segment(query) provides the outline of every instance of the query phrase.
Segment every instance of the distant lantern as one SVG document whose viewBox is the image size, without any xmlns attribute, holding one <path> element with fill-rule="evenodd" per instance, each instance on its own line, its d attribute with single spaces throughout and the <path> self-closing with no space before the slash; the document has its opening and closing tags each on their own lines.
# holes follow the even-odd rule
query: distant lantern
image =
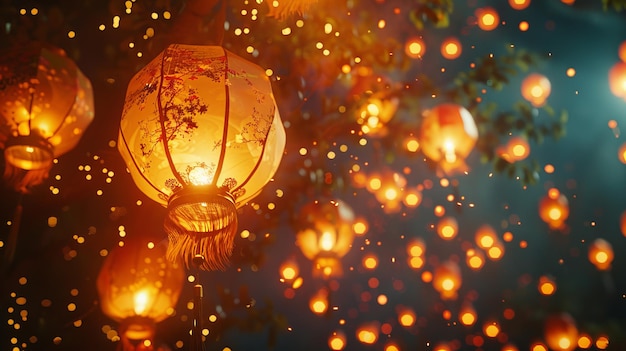
<svg viewBox="0 0 626 351">
<path fill-rule="evenodd" d="M 626 63 L 626 40 L 619 45 L 618 50 L 618 56 L 622 62 Z"/>
<path fill-rule="evenodd" d="M 373 96 L 368 98 L 360 109 L 357 114 L 357 122 L 361 127 L 362 132 L 365 134 L 376 136 L 385 134 L 387 123 L 392 119 L 396 112 L 399 104 L 399 99 L 396 97 Z"/>
<path fill-rule="evenodd" d="M 405 52 L 408 57 L 415 59 L 421 59 L 424 55 L 426 51 L 426 47 L 425 43 L 422 38 L 416 37 L 408 39 L 405 43 Z"/>
<path fill-rule="evenodd" d="M 343 350 L 346 346 L 347 342 L 346 334 L 342 331 L 335 331 L 329 336 L 328 341 L 328 345 L 330 349 L 331 350 L 335 351 L 339 351 Z"/>
<path fill-rule="evenodd" d="M 440 219 L 436 226 L 436 230 L 439 237 L 445 240 L 450 240 L 457 236 L 458 230 L 458 221 L 453 217 L 447 216 Z"/>
<path fill-rule="evenodd" d="M 521 10 L 525 9 L 530 5 L 531 1 L 532 0 L 509 0 L 509 4 L 513 9 L 517 10 Z"/>
<path fill-rule="evenodd" d="M 552 188 L 548 190 L 547 195 L 542 198 L 539 203 L 539 214 L 541 219 L 548 224 L 551 229 L 564 229 L 565 221 L 569 215 L 569 203 L 566 196 L 562 194 L 557 188 Z"/>
<path fill-rule="evenodd" d="M 547 99 L 551 93 L 551 84 L 548 78 L 543 75 L 536 73 L 532 73 L 525 78 L 522 82 L 521 87 L 521 93 L 524 99 L 531 103 L 535 107 L 540 107 L 544 105 Z"/>
<path fill-rule="evenodd" d="M 558 314 L 552 315 L 546 319 L 544 326 L 544 336 L 546 343 L 551 350 L 556 351 L 570 351 L 576 349 L 578 337 L 578 331 L 573 318 L 568 313 L 562 313 Z"/>
<path fill-rule="evenodd" d="M 618 62 L 611 67 L 608 74 L 609 84 L 610 89 L 613 94 L 618 97 L 626 100 L 626 62 Z"/>
<path fill-rule="evenodd" d="M 94 106 L 92 86 L 90 82 L 71 59 L 60 49 L 34 43 L 12 48 L 0 55 L 0 118 L 4 119 L 4 125 L 0 130 L 0 146 L 4 149 L 5 160 L 10 166 L 25 170 L 36 170 L 50 167 L 54 158 L 66 153 L 75 147 L 94 117 Z"/>
<path fill-rule="evenodd" d="M 516 136 L 509 139 L 505 146 L 497 150 L 499 156 L 508 162 L 511 163 L 517 162 L 525 159 L 529 156 L 530 152 L 530 146 L 527 140 L 522 137 Z"/>
<path fill-rule="evenodd" d="M 437 266 L 433 275 L 432 285 L 440 294 L 441 298 L 445 300 L 452 300 L 457 298 L 457 292 L 462 283 L 461 271 L 457 263 L 453 261 L 446 261 Z"/>
<path fill-rule="evenodd" d="M 344 202 L 340 200 L 323 199 L 310 202 L 301 208 L 297 220 L 296 244 L 301 250 L 305 257 L 313 261 L 314 267 L 314 276 L 326 278 L 342 275 L 343 271 L 341 266 L 340 259 L 349 252 L 354 238 L 353 226 L 355 219 L 352 209 Z"/>
<path fill-rule="evenodd" d="M 97 277 L 97 287 L 101 308 L 104 314 L 121 324 L 120 329 L 120 334 L 123 344 L 146 340 L 152 341 L 155 331 L 155 324 L 173 315 L 184 282 L 185 274 L 181 266 L 166 259 L 165 255 L 166 251 L 165 245 L 153 244 L 145 240 L 137 240 L 125 241 L 124 246 L 117 247 L 110 252 L 103 264 Z"/>
<path fill-rule="evenodd" d="M 436 106 L 431 109 L 424 112 L 419 131 L 419 139 L 420 147 L 425 156 L 436 163 L 443 169 L 445 173 L 464 172 L 468 169 L 465 160 L 468 156 L 476 143 L 478 136 L 478 131 L 472 116 L 467 109 L 459 105 L 449 103 L 445 103 Z"/>
<path fill-rule="evenodd" d="M 269 10 L 268 16 L 273 17 L 280 19 L 284 19 L 292 15 L 297 14 L 301 15 L 310 8 L 311 5 L 315 4 L 318 0 L 287 0 L 273 1 L 269 0 L 265 2 L 267 2 Z"/>
<path fill-rule="evenodd" d="M 612 262 L 614 258 L 614 254 L 612 246 L 609 242 L 601 238 L 596 238 L 592 243 L 588 250 L 588 258 L 591 263 L 599 270 L 609 270 Z"/>
<path fill-rule="evenodd" d="M 205 270 L 223 269 L 227 263 L 233 247 L 237 229 L 237 209 L 255 197 L 271 179 L 279 165 L 285 145 L 285 133 L 273 95 L 269 80 L 262 68 L 218 46 L 171 45 L 136 74 L 129 84 L 120 126 L 118 147 L 136 185 L 146 196 L 168 208 L 164 226 L 169 238 L 168 257 L 172 260 L 182 258 L 188 266 L 194 264 Z"/>
<path fill-rule="evenodd" d="M 462 47 L 460 41 L 455 37 L 450 37 L 443 40 L 441 47 L 441 53 L 444 58 L 453 60 L 457 58 L 461 55 L 462 51 Z"/>
<path fill-rule="evenodd" d="M 476 17 L 479 28 L 485 31 L 489 31 L 493 30 L 498 27 L 500 20 L 499 14 L 494 8 L 490 7 L 484 7 L 482 8 L 478 8 L 475 12 Z"/>
</svg>

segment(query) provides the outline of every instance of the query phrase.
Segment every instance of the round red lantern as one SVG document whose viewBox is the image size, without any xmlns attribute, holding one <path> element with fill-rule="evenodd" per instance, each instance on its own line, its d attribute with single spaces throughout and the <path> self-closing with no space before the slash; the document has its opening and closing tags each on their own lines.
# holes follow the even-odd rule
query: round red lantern
<svg viewBox="0 0 626 351">
<path fill-rule="evenodd" d="M 218 46 L 171 45 L 135 75 L 129 84 L 120 125 L 118 148 L 136 185 L 146 196 L 168 208 L 164 226 L 169 238 L 168 257 L 174 260 L 182 257 L 188 266 L 202 260 L 200 268 L 208 270 L 224 268 L 232 251 L 237 228 L 237 209 L 255 197 L 273 176 L 280 162 L 285 144 L 285 133 L 267 75 L 262 68 Z"/>
</svg>

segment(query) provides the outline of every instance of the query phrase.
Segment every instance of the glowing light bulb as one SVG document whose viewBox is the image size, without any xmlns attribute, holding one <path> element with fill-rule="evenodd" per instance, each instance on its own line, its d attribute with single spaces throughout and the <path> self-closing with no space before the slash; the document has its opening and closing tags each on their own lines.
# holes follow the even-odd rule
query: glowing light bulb
<svg viewBox="0 0 626 351">
<path fill-rule="evenodd" d="M 149 303 L 149 295 L 147 291 L 145 290 L 139 290 L 141 291 L 137 291 L 134 295 L 134 310 L 137 315 L 141 315 L 146 311 L 148 303 Z"/>
<path fill-rule="evenodd" d="M 335 244 L 335 236 L 330 232 L 323 232 L 319 240 L 319 244 L 320 248 L 324 251 L 331 251 L 333 248 Z"/>
<path fill-rule="evenodd" d="M 450 163 L 454 163 L 456 160 L 455 145 L 453 141 L 449 139 L 446 139 L 443 144 L 443 149 L 444 155 L 446 162 Z"/>
</svg>

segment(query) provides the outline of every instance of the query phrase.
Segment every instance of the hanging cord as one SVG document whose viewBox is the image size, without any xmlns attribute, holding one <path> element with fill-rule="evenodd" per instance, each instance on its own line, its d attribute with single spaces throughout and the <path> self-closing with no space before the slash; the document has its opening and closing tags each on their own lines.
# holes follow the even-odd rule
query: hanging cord
<svg viewBox="0 0 626 351">
<path fill-rule="evenodd" d="M 188 0 L 181 11 L 177 16 L 175 22 L 171 28 L 170 43 L 175 44 L 202 45 L 222 45 L 225 31 L 224 27 L 226 16 L 226 0 Z"/>
</svg>

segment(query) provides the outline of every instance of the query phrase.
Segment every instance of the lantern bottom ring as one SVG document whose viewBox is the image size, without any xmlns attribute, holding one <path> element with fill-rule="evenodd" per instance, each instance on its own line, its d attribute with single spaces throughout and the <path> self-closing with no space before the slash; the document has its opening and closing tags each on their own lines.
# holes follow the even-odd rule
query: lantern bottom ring
<svg viewBox="0 0 626 351">
<path fill-rule="evenodd" d="M 18 168 L 26 170 L 34 170 L 48 167 L 52 163 L 53 157 L 53 146 L 44 138 L 38 135 L 32 134 L 27 136 L 19 136 L 11 137 L 6 141 L 4 154 L 7 162 Z"/>
</svg>

